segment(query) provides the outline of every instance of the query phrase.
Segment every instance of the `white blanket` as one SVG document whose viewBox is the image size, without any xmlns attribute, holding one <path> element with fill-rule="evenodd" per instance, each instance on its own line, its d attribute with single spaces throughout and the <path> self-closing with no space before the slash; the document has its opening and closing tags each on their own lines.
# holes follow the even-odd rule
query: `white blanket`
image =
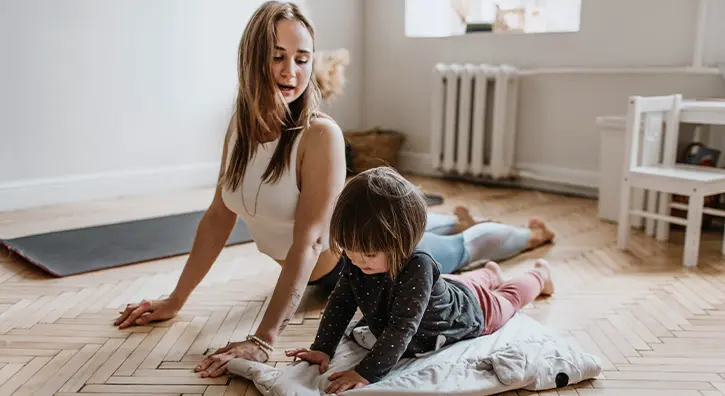
<svg viewBox="0 0 725 396">
<path fill-rule="evenodd" d="M 428 356 L 401 360 L 383 380 L 356 390 L 344 392 L 351 395 L 411 395 L 464 394 L 488 395 L 515 389 L 544 390 L 572 384 L 595 377 L 602 371 L 598 358 L 587 353 L 523 313 L 518 313 L 501 329 L 494 334 L 452 344 Z M 228 363 L 229 372 L 252 380 L 260 392 L 266 396 L 299 395 L 321 396 L 330 382 L 327 378 L 334 372 L 352 369 L 365 355 L 368 351 L 350 338 L 344 337 L 326 373 L 320 376 L 319 366 L 302 361 L 280 368 L 241 359 L 234 359 Z"/>
</svg>

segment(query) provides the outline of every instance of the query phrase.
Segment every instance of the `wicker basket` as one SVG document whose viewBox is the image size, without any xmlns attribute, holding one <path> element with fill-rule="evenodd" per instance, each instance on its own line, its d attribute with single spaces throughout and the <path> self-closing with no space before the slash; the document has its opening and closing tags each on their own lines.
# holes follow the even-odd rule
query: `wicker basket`
<svg viewBox="0 0 725 396">
<path fill-rule="evenodd" d="M 352 164 L 348 164 L 353 173 L 357 173 L 380 166 L 390 166 L 394 168 L 397 166 L 399 152 L 405 140 L 405 136 L 398 132 L 377 127 L 367 130 L 346 131 L 344 134 L 346 141 L 350 144 L 352 153 Z"/>
</svg>

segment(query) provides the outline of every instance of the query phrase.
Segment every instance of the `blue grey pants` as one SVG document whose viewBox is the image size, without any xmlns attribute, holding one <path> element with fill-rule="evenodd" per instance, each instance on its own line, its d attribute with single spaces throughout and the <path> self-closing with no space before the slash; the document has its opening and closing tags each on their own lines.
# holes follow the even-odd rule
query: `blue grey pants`
<svg viewBox="0 0 725 396">
<path fill-rule="evenodd" d="M 426 231 L 417 246 L 419 249 L 429 252 L 440 265 L 442 274 L 450 274 L 474 261 L 485 260 L 501 260 L 512 257 L 526 250 L 530 236 L 530 232 L 528 228 L 490 222 L 477 224 L 460 233 L 455 233 L 455 227 L 457 219 L 455 216 L 428 213 Z M 338 280 L 344 264 L 342 258 L 333 270 L 319 279 L 307 284 L 319 287 L 326 296 L 333 290 Z"/>
<path fill-rule="evenodd" d="M 455 233 L 456 217 L 451 215 L 445 215 L 434 213 L 428 213 L 426 231 L 418 245 L 419 249 L 429 252 L 436 261 L 440 264 L 442 273 L 453 273 L 473 261 L 486 260 L 498 261 L 509 258 L 521 253 L 527 249 L 530 233 L 528 228 L 490 222 L 476 224 L 460 233 Z"/>
</svg>

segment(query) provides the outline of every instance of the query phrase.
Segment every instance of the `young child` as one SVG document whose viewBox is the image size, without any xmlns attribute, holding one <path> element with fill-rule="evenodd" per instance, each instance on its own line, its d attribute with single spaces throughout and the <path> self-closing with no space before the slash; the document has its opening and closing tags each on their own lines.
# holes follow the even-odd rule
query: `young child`
<svg viewBox="0 0 725 396">
<path fill-rule="evenodd" d="M 332 249 L 343 255 L 345 263 L 341 276 L 329 299 L 315 340 L 309 349 L 287 350 L 287 356 L 294 356 L 320 366 L 320 373 L 325 372 L 350 321 L 359 307 L 370 330 L 377 340 L 369 353 L 353 370 L 331 374 L 327 393 L 337 393 L 381 380 L 403 358 L 434 350 L 438 335 L 445 335 L 445 345 L 495 332 L 505 324 L 514 314 L 541 294 L 548 295 L 554 292 L 549 265 L 543 260 L 537 260 L 532 271 L 507 281 L 502 280 L 501 268 L 491 261 L 483 268 L 458 275 L 440 275 L 439 264 L 427 253 L 416 248 L 426 228 L 426 205 L 422 193 L 393 169 L 381 167 L 363 172 L 351 179 L 341 193 L 331 218 L 330 239 Z"/>
</svg>

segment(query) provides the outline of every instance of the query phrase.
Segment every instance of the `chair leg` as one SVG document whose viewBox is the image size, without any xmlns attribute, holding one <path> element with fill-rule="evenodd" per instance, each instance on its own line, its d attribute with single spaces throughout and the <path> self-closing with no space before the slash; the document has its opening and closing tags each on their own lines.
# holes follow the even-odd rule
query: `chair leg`
<svg viewBox="0 0 725 396">
<path fill-rule="evenodd" d="M 669 233 L 670 223 L 663 220 L 659 220 L 657 225 L 656 236 L 657 241 L 667 241 L 669 238 Z M 671 194 L 662 192 L 659 197 L 659 211 L 658 211 L 660 215 L 670 215 L 670 211 L 669 207 L 671 200 Z M 725 250 L 725 244 L 724 247 Z"/>
<path fill-rule="evenodd" d="M 624 180 L 622 184 L 620 195 L 619 216 L 618 220 L 617 241 L 617 246 L 621 251 L 626 249 L 631 230 L 630 219 L 630 207 L 631 205 L 630 200 L 632 195 L 631 186 L 628 180 Z"/>
<path fill-rule="evenodd" d="M 647 213 L 656 213 L 658 209 L 657 203 L 659 192 L 654 190 L 647 190 Z M 656 219 L 648 218 L 645 220 L 646 224 L 646 236 L 650 237 L 654 236 L 656 227 L 658 225 Z"/>
<path fill-rule="evenodd" d="M 630 197 L 630 208 L 634 208 L 636 210 L 645 210 L 645 198 L 646 190 L 642 188 L 633 188 Z M 630 225 L 635 228 L 639 229 L 645 226 L 646 218 L 642 217 L 638 215 L 630 215 Z"/>
<path fill-rule="evenodd" d="M 687 218 L 687 225 L 684 246 L 684 251 L 683 262 L 686 267 L 693 267 L 697 266 L 699 253 L 699 247 L 701 235 L 702 220 L 704 205 L 704 196 L 697 192 L 689 197 L 689 200 Z"/>
</svg>

